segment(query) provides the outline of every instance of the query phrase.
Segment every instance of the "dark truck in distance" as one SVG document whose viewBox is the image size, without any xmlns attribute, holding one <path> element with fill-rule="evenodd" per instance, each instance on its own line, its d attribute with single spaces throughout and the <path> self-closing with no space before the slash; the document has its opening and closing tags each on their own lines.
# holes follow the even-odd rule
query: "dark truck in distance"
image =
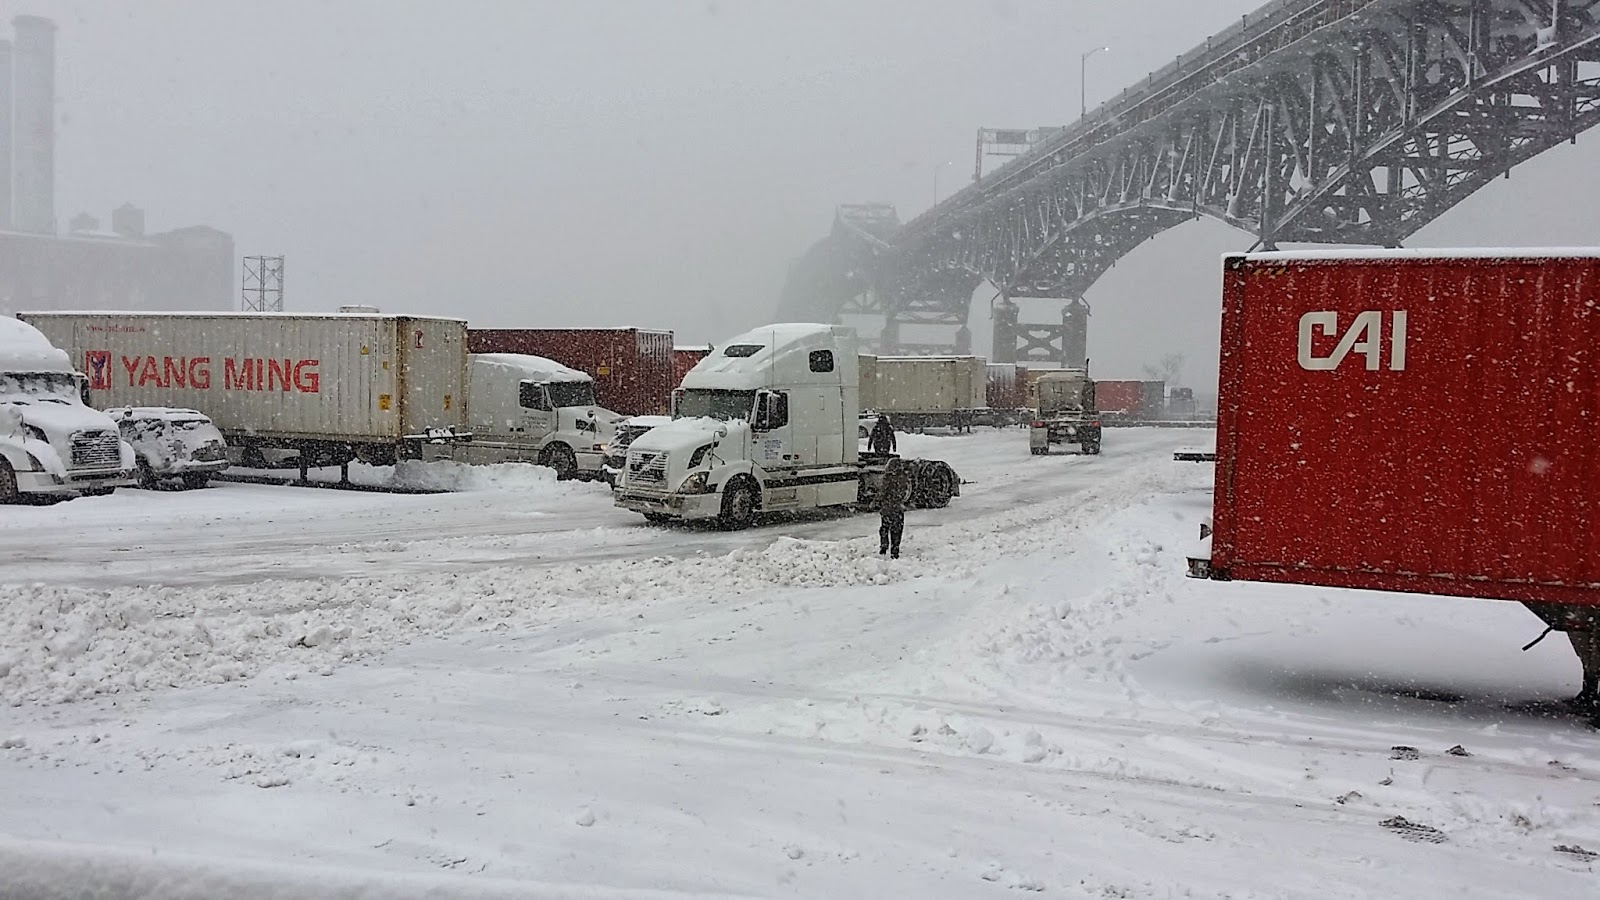
<svg viewBox="0 0 1600 900">
<path fill-rule="evenodd" d="M 1030 431 L 1030 449 L 1033 455 L 1047 455 L 1052 444 L 1076 444 L 1084 455 L 1098 455 L 1101 449 L 1102 427 L 1096 405 L 1096 385 L 1085 369 L 1064 369 L 1043 374 L 1034 383 L 1033 389 L 1036 412 Z"/>
</svg>

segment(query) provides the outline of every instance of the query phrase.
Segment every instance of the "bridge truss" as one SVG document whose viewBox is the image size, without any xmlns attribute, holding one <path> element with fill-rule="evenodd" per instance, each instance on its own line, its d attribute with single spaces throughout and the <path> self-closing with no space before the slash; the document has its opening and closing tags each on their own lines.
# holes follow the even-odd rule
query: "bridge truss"
<svg viewBox="0 0 1600 900">
<path fill-rule="evenodd" d="M 887 319 L 883 343 L 893 346 L 901 324 L 965 326 L 974 290 L 985 280 L 997 289 L 995 360 L 1015 359 L 1020 347 L 1040 359 L 1041 337 L 1064 362 L 1075 363 L 1075 325 L 1013 326 L 1016 298 L 1063 300 L 1069 320 L 1091 286 L 1120 258 L 1162 231 L 1204 215 L 1255 235 L 1257 244 L 1322 243 L 1393 247 L 1513 167 L 1600 124 L 1600 0 L 1279 0 L 1259 10 L 1011 162 L 902 226 L 877 229 L 874 247 L 856 251 L 855 281 Z M 834 315 L 845 305 L 839 295 L 797 289 L 781 311 Z M 837 226 L 830 241 L 849 246 L 854 238 Z"/>
</svg>

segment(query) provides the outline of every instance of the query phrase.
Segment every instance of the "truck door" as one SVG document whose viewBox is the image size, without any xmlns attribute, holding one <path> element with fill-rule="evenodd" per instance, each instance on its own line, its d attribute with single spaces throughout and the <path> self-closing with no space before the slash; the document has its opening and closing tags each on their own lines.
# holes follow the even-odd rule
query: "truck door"
<svg viewBox="0 0 1600 900">
<path fill-rule="evenodd" d="M 524 447 L 530 458 L 535 455 L 539 446 L 555 427 L 555 415 L 547 391 L 542 383 L 531 381 L 521 381 L 519 393 L 519 403 L 521 415 L 521 433 L 518 437 L 518 443 Z"/>
<path fill-rule="evenodd" d="M 794 449 L 794 436 L 790 416 L 788 393 L 779 391 L 763 391 L 758 393 L 754 421 L 752 426 L 755 463 L 765 470 L 770 471 L 794 468 L 798 463 L 798 455 Z"/>
</svg>

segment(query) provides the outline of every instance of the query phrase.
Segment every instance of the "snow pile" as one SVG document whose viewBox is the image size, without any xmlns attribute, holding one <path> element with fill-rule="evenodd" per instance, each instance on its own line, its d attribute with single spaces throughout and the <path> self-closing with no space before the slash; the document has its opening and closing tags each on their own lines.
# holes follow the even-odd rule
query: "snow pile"
<svg viewBox="0 0 1600 900">
<path fill-rule="evenodd" d="M 488 491 L 563 495 L 581 487 L 577 484 L 557 481 L 555 470 L 549 467 L 523 463 L 504 463 L 489 465 L 472 465 L 448 460 L 428 461 L 406 460 L 387 470 L 375 470 L 374 474 L 384 471 L 387 479 L 379 483 L 384 485 L 413 489 L 459 492 Z"/>
<path fill-rule="evenodd" d="M 1099 491 L 918 531 L 918 547 L 895 564 L 878 557 L 875 538 L 836 542 L 780 538 L 762 549 L 742 548 L 720 557 L 681 559 L 658 557 L 585 566 L 502 567 L 461 574 L 402 575 L 346 581 L 270 581 L 206 588 L 118 588 L 106 592 L 38 585 L 14 586 L 0 612 L 0 646 L 10 655 L 0 660 L 0 701 L 16 704 L 69 702 L 97 695 L 240 679 L 277 665 L 289 672 L 329 673 L 341 662 L 374 655 L 415 638 L 494 626 L 527 627 L 562 618 L 617 614 L 619 605 L 645 605 L 683 598 L 722 599 L 754 595 L 766 600 L 774 589 L 853 587 L 933 577 L 968 577 L 981 562 L 1021 553 L 1055 553 L 1085 526 L 1088 517 L 1116 507 L 1158 475 L 1139 470 L 1108 479 Z M 544 468 L 514 466 L 498 467 L 547 490 L 572 489 Z M 427 463 L 423 471 L 482 472 L 482 468 Z"/>
<path fill-rule="evenodd" d="M 414 873 L 385 873 L 341 868 L 275 864 L 60 843 L 0 839 L 0 871 L 5 873 L 3 896 L 9 900 L 59 900 L 64 897 L 89 897 L 110 900 L 158 897 L 168 900 L 286 900 L 290 898 L 317 897 L 326 900 L 364 900 L 379 897 L 397 900 L 449 897 L 464 900 L 515 898 L 522 900 L 682 900 L 690 895 L 674 891 L 625 889 L 588 885 Z M 693 897 L 731 896 L 694 891 Z"/>
</svg>

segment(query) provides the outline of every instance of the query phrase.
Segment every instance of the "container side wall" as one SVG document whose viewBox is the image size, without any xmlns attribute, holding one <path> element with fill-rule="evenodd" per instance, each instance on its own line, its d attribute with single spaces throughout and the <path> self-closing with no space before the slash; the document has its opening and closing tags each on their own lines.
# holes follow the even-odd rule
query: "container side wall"
<svg viewBox="0 0 1600 900">
<path fill-rule="evenodd" d="M 1600 341 L 1600 261 L 1582 259 L 1379 260 L 1246 264 L 1226 276 L 1215 562 L 1237 576 L 1484 597 L 1600 603 L 1600 431 L 1600 384 L 1595 357 Z"/>
</svg>

